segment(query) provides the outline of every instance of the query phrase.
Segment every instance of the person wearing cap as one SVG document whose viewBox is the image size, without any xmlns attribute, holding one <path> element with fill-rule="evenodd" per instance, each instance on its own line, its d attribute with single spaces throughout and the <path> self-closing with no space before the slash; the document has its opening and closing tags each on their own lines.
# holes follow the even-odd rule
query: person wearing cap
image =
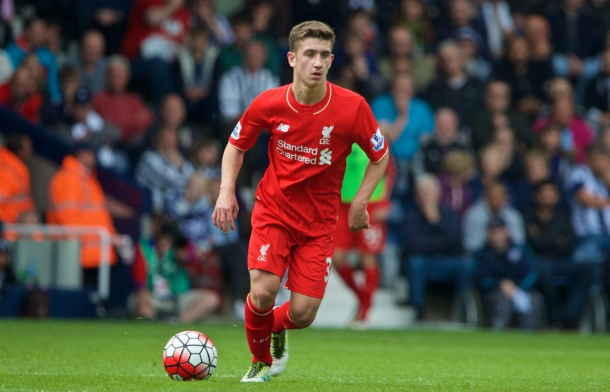
<svg viewBox="0 0 610 392">
<path fill-rule="evenodd" d="M 72 118 L 74 119 L 72 124 L 64 124 L 58 128 L 58 132 L 62 133 L 65 138 L 70 141 L 75 142 L 85 141 L 91 143 L 95 148 L 99 148 L 105 145 L 113 143 L 120 139 L 120 135 L 117 129 L 105 123 L 101 116 L 93 110 L 92 97 L 91 93 L 85 88 L 79 88 L 76 92 L 74 97 Z"/>
<path fill-rule="evenodd" d="M 30 184 L 30 175 L 29 170 L 25 163 L 29 159 L 32 154 L 32 141 L 27 135 L 19 134 L 15 134 L 8 137 L 6 141 L 6 146 L 0 146 L 0 221 L 7 223 L 16 223 L 21 214 L 34 210 L 34 205 L 31 197 Z"/>
<path fill-rule="evenodd" d="M 95 150 L 91 144 L 84 142 L 79 142 L 73 147 L 73 154 L 65 156 L 59 171 L 52 177 L 48 191 L 49 197 L 47 215 L 47 223 L 61 225 L 97 226 L 103 228 L 111 235 L 115 244 L 119 245 L 124 243 L 127 239 L 123 236 L 118 236 L 108 209 L 103 191 L 97 179 L 95 171 L 97 159 Z M 101 246 L 98 235 L 82 235 L 80 247 L 81 264 L 84 269 L 84 284 L 94 286 L 97 281 L 98 268 L 101 261 Z M 110 264 L 114 265 L 117 260 L 115 252 L 109 248 Z"/>
<path fill-rule="evenodd" d="M 0 237 L 0 292 L 10 285 L 15 284 L 17 281 L 16 277 L 12 268 L 11 254 L 9 249 L 8 242 Z"/>
<path fill-rule="evenodd" d="M 118 129 L 106 122 L 93 108 L 93 98 L 91 93 L 85 88 L 79 88 L 74 95 L 72 114 L 73 122 L 69 124 L 64 123 L 58 127 L 58 131 L 66 139 L 71 142 L 85 142 L 91 144 L 97 151 L 100 165 L 107 168 L 112 168 L 121 173 L 127 172 L 129 167 L 128 159 L 123 152 L 115 148 L 116 143 L 120 141 L 120 134 Z"/>
<path fill-rule="evenodd" d="M 519 328 L 529 330 L 537 328 L 540 317 L 540 306 L 530 293 L 538 277 L 535 254 L 525 245 L 517 245 L 512 241 L 505 221 L 499 217 L 493 217 L 487 227 L 487 241 L 483 250 L 477 255 L 479 283 L 483 296 L 484 301 L 491 311 L 491 326 L 495 329 L 505 329 L 510 327 L 514 316 L 517 316 Z"/>
<path fill-rule="evenodd" d="M 457 41 L 465 58 L 465 65 L 467 74 L 480 80 L 486 82 L 490 79 L 492 72 L 492 66 L 481 54 L 481 50 L 484 44 L 481 35 L 473 29 L 467 26 L 459 29 L 453 34 L 453 38 Z"/>
</svg>

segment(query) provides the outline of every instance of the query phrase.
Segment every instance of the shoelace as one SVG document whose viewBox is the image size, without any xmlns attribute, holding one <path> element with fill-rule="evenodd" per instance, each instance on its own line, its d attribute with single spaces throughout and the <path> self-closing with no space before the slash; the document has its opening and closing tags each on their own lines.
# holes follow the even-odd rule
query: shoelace
<svg viewBox="0 0 610 392">
<path fill-rule="evenodd" d="M 285 349 L 285 336 L 286 336 L 285 332 L 281 332 L 283 333 L 275 334 L 273 336 L 273 356 L 276 358 L 281 358 L 284 353 Z"/>
</svg>

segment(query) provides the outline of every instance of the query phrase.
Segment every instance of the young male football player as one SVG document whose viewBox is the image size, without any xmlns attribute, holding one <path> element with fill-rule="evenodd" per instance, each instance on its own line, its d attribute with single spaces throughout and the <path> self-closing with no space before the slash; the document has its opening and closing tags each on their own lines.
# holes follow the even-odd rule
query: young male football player
<svg viewBox="0 0 610 392">
<path fill-rule="evenodd" d="M 368 105 L 362 97 L 325 81 L 333 59 L 334 32 L 328 25 L 313 20 L 294 26 L 289 36 L 290 51 L 287 58 L 294 70 L 292 84 L 264 92 L 255 99 L 234 128 L 223 156 L 221 188 L 213 216 L 213 223 L 223 231 L 233 230 L 238 211 L 235 193 L 235 182 L 243 161 L 244 152 L 252 147 L 262 130 L 267 129 L 271 134 L 269 145 L 270 164 L 256 191 L 248 258 L 251 286 L 245 312 L 246 334 L 253 359 L 251 367 L 241 382 L 265 382 L 282 373 L 288 358 L 286 330 L 305 328 L 313 322 L 325 291 L 332 263 L 333 239 L 340 203 L 340 192 L 347 158 L 355 142 L 362 148 L 370 160 L 359 189 L 353 200 L 348 216 L 349 230 L 358 231 L 369 227 L 367 205 L 386 168 L 388 161 L 388 147 Z M 283 275 L 289 266 L 286 286 L 291 292 L 290 301 L 275 309 L 273 305 Z"/>
</svg>

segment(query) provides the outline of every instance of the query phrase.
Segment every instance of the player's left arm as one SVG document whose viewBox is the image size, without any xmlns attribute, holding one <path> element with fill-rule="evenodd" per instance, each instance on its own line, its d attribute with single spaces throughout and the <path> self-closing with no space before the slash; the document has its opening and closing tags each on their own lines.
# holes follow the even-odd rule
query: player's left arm
<svg viewBox="0 0 610 392">
<path fill-rule="evenodd" d="M 376 162 L 368 162 L 363 179 L 359 189 L 352 202 L 348 216 L 348 224 L 351 231 L 355 232 L 360 230 L 369 228 L 369 216 L 367 210 L 368 203 L 374 191 L 378 185 L 386 171 L 389 160 L 389 154 L 387 150 L 380 160 Z"/>
<path fill-rule="evenodd" d="M 348 216 L 348 225 L 351 231 L 355 232 L 360 230 L 369 228 L 369 216 L 367 210 L 367 206 L 374 191 L 386 172 L 389 160 L 389 150 L 385 138 L 376 121 L 369 106 L 363 98 L 358 105 L 357 112 L 353 126 L 356 138 L 356 142 L 368 156 L 370 161 L 367 166 L 365 172 L 361 185 L 352 202 Z"/>
</svg>

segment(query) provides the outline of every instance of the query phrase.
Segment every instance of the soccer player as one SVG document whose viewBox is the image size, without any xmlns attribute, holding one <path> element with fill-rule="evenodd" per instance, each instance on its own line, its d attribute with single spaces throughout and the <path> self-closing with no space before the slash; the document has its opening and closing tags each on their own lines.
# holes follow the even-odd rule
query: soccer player
<svg viewBox="0 0 610 392">
<path fill-rule="evenodd" d="M 353 200 L 358 191 L 368 162 L 368 158 L 364 151 L 356 145 L 347 159 L 346 170 L 341 191 L 341 204 L 334 241 L 335 249 L 333 260 L 333 264 L 346 284 L 355 294 L 359 302 L 359 306 L 352 323 L 353 328 L 365 328 L 368 323 L 368 316 L 372 303 L 373 296 L 379 284 L 379 270 L 377 256 L 382 253 L 385 247 L 387 236 L 387 220 L 391 209 L 390 198 L 396 172 L 395 167 L 391 161 L 387 166 L 386 173 L 374 191 L 367 209 L 370 217 L 369 230 L 351 232 L 348 223 L 349 211 Z M 365 277 L 364 285 L 358 285 L 354 277 L 354 270 L 347 258 L 348 252 L 356 249 L 361 256 L 359 260 Z"/>
<path fill-rule="evenodd" d="M 238 211 L 235 193 L 235 182 L 243 161 L 244 152 L 252 147 L 262 130 L 267 129 L 271 134 L 269 145 L 270 164 L 257 188 L 252 216 L 252 230 L 248 254 L 248 265 L 251 281 L 251 290 L 246 302 L 245 318 L 247 340 L 254 359 L 242 382 L 267 382 L 284 371 L 288 357 L 286 330 L 305 328 L 313 322 L 325 291 L 332 263 L 333 239 L 340 203 L 340 192 L 347 159 L 354 142 L 362 148 L 370 160 L 348 215 L 349 230 L 356 231 L 369 228 L 368 203 L 388 164 L 388 147 L 367 103 L 361 96 L 327 82 L 326 76 L 333 59 L 334 32 L 328 25 L 314 20 L 294 26 L 289 36 L 290 51 L 287 56 L 293 70 L 293 83 L 261 93 L 251 104 L 233 130 L 223 156 L 221 187 L 213 215 L 213 223 L 223 231 L 233 230 Z M 286 286 L 291 292 L 290 300 L 275 310 L 273 306 L 283 275 L 289 267 Z"/>
</svg>

